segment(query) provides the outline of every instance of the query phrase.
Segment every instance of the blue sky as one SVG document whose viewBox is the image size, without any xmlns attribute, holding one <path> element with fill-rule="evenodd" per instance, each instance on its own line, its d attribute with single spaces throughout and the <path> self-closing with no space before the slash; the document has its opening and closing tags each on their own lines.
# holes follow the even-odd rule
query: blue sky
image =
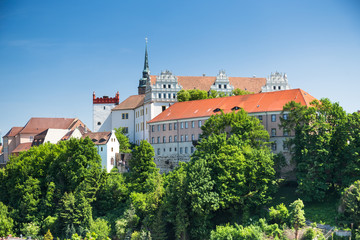
<svg viewBox="0 0 360 240">
<path fill-rule="evenodd" d="M 203 74 L 215 76 L 221 68 L 230 76 L 245 77 L 249 76 L 266 77 L 273 71 L 286 72 L 291 88 L 301 88 L 317 98 L 327 97 L 341 105 L 350 113 L 360 108 L 360 1 L 340 0 L 304 0 L 284 1 L 280 0 L 236 1 L 116 1 L 74 0 L 55 1 L 37 0 L 33 1 L 3 0 L 0 5 L 0 128 L 3 136 L 13 126 L 24 126 L 31 117 L 78 117 L 92 129 L 92 92 L 99 96 L 107 95 L 114 96 L 116 91 L 120 91 L 120 100 L 137 93 L 138 80 L 141 76 L 144 58 L 144 38 L 149 37 L 149 61 L 151 73 L 156 75 L 167 69 L 178 75 L 197 76 Z"/>
</svg>

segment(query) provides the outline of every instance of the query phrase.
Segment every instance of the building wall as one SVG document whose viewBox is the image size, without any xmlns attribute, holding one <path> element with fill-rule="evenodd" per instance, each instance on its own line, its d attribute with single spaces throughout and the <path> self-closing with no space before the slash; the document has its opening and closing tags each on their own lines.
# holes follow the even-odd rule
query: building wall
<svg viewBox="0 0 360 240">
<path fill-rule="evenodd" d="M 208 117 L 198 118 L 183 120 L 176 120 L 149 124 L 149 141 L 153 147 L 155 152 L 155 162 L 160 169 L 161 172 L 168 172 L 178 165 L 180 161 L 188 162 L 192 153 L 195 149 L 192 139 L 193 134 L 195 141 L 199 140 L 199 136 L 202 132 L 200 127 L 203 125 Z M 271 146 L 273 153 L 283 152 L 289 165 L 290 162 L 290 153 L 283 142 L 294 134 L 290 133 L 284 137 L 284 132 L 279 128 L 281 112 L 271 112 L 269 113 L 257 113 L 249 114 L 260 119 L 265 129 L 269 132 L 270 138 L 270 142 L 273 142 Z M 168 140 L 171 135 L 171 142 Z M 169 130 L 169 124 L 172 126 Z M 198 124 L 200 120 L 201 125 Z M 192 123 L 192 122 L 194 122 L 194 128 Z M 178 127 L 175 129 L 174 125 Z"/>
<path fill-rule="evenodd" d="M 69 132 L 69 130 L 65 129 L 48 129 L 47 133 L 44 140 L 44 143 L 48 143 L 47 142 L 55 144 L 59 141 L 60 141 L 62 137 L 64 137 L 65 134 Z"/>
<path fill-rule="evenodd" d="M 104 162 L 106 161 L 106 166 L 107 172 L 110 172 L 113 167 L 114 167 L 116 163 L 115 158 L 116 160 L 116 153 L 119 153 L 119 143 L 115 135 L 115 131 L 112 131 L 111 137 L 106 145 L 107 149 L 107 154 L 106 159 Z"/>
<path fill-rule="evenodd" d="M 112 125 L 111 110 L 115 107 L 115 103 L 104 103 L 102 104 L 93 104 L 93 131 L 96 132 L 111 131 L 112 129 L 111 123 Z"/>
<path fill-rule="evenodd" d="M 111 114 L 112 120 L 112 129 L 122 127 L 127 127 L 128 131 L 127 135 L 129 139 L 129 141 L 133 143 L 135 140 L 135 111 L 131 109 L 127 109 L 125 110 L 120 110 L 112 111 L 112 116 Z"/>
</svg>

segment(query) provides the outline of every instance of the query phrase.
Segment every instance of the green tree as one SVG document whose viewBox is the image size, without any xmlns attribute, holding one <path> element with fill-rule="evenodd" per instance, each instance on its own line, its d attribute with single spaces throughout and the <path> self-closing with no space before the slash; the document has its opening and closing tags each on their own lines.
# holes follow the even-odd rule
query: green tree
<svg viewBox="0 0 360 240">
<path fill-rule="evenodd" d="M 199 100 L 203 99 L 207 99 L 208 98 L 208 94 L 206 91 L 202 90 L 194 89 L 187 90 L 181 89 L 177 94 L 177 98 L 179 102 L 188 101 Z"/>
<path fill-rule="evenodd" d="M 131 152 L 130 147 L 130 143 L 128 137 L 127 138 L 125 131 L 124 133 L 125 128 L 121 127 L 113 129 L 115 130 L 115 135 L 118 141 L 120 146 L 119 147 L 119 152 L 122 153 L 129 153 Z"/>
<path fill-rule="evenodd" d="M 44 236 L 44 240 L 53 240 L 53 237 L 49 229 Z"/>
<path fill-rule="evenodd" d="M 152 177 L 153 173 L 158 173 L 159 169 L 157 168 L 155 163 L 153 159 L 155 154 L 154 155 L 154 150 L 150 143 L 145 140 L 140 141 L 140 145 L 135 147 L 132 153 L 132 156 L 129 162 L 130 171 L 129 178 L 131 185 L 131 190 L 139 192 L 147 192 L 148 190 L 144 185 L 148 179 Z"/>
<path fill-rule="evenodd" d="M 270 207 L 269 212 L 270 223 L 276 223 L 280 225 L 287 224 L 288 224 L 289 218 L 289 212 L 285 205 L 282 203 L 274 207 Z"/>
<path fill-rule="evenodd" d="M 0 202 L 0 237 L 4 237 L 10 235 L 8 234 L 12 234 L 12 230 L 14 223 L 13 225 L 13 220 L 10 216 L 7 206 Z"/>
<path fill-rule="evenodd" d="M 108 221 L 105 221 L 107 220 L 101 218 L 97 218 L 96 220 L 92 222 L 90 228 L 90 232 L 93 232 L 97 234 L 97 239 L 101 240 L 108 239 L 111 229 L 111 228 L 109 225 Z"/>
<path fill-rule="evenodd" d="M 354 223 L 356 227 L 360 227 L 360 180 L 354 182 L 351 186 L 345 189 L 342 195 L 340 203 L 340 209 L 344 214 L 349 221 L 350 222 Z"/>
<path fill-rule="evenodd" d="M 231 95 L 236 96 L 243 95 L 254 94 L 254 92 L 249 92 L 251 91 L 244 90 L 238 88 L 234 89 L 231 93 Z"/>
<path fill-rule="evenodd" d="M 304 226 L 305 226 L 305 214 L 303 209 L 304 207 L 302 200 L 298 199 L 291 203 L 289 207 L 291 208 L 290 215 L 290 221 L 292 226 L 295 230 L 295 239 L 298 239 L 298 230 Z"/>
<path fill-rule="evenodd" d="M 332 103 L 327 99 L 321 99 L 320 102 L 316 100 L 312 102 L 310 107 L 300 105 L 299 103 L 291 102 L 284 106 L 283 112 L 288 113 L 288 119 L 281 119 L 281 125 L 286 131 L 295 131 L 295 137 L 289 141 L 292 148 L 293 158 L 296 164 L 296 171 L 298 182 L 298 192 L 308 201 L 314 200 L 323 201 L 327 193 L 335 191 L 339 187 L 341 189 L 345 187 L 344 180 L 347 182 L 356 175 L 357 172 L 353 170 L 360 166 L 357 158 L 351 158 L 351 156 L 355 156 L 358 149 L 355 142 L 359 142 L 359 138 L 354 131 L 352 131 L 350 126 L 360 126 L 360 121 L 357 121 L 356 114 L 351 125 L 348 124 L 349 117 L 344 110 L 340 107 L 338 103 Z M 349 134 L 349 130 L 355 135 Z M 346 167 L 351 166 L 352 170 Z M 350 177 L 343 178 L 346 175 Z"/>
</svg>

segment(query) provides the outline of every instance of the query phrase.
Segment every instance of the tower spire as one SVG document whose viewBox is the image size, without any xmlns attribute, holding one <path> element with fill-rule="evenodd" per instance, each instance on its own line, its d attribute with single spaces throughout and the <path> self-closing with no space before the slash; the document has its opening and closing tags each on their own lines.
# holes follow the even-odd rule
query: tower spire
<svg viewBox="0 0 360 240">
<path fill-rule="evenodd" d="M 142 73 L 142 77 L 139 81 L 138 92 L 138 94 L 145 94 L 146 86 L 147 81 L 150 81 L 150 73 L 148 61 L 148 52 L 147 47 L 148 39 L 146 36 L 145 41 L 145 53 L 144 68 Z"/>
</svg>

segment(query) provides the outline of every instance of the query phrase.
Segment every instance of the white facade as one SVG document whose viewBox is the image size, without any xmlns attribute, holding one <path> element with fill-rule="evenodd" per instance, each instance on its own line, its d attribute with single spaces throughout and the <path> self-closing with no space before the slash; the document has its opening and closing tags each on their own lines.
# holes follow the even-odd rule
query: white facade
<svg viewBox="0 0 360 240">
<path fill-rule="evenodd" d="M 211 86 L 211 90 L 214 90 L 218 92 L 222 92 L 228 95 L 230 95 L 234 88 L 230 83 L 229 79 L 226 74 L 224 70 L 220 70 L 213 85 Z"/>
<path fill-rule="evenodd" d="M 99 154 L 102 160 L 101 163 L 104 168 L 106 168 L 107 172 L 109 173 L 116 163 L 115 158 L 115 154 L 120 152 L 119 151 L 119 143 L 115 135 L 115 131 L 111 131 L 111 135 L 109 139 L 106 144 L 97 144 L 96 146 Z"/>
<path fill-rule="evenodd" d="M 288 83 L 287 76 L 285 72 L 284 74 L 277 72 L 273 73 L 271 73 L 271 74 L 267 79 L 266 85 L 262 87 L 262 92 L 270 92 L 283 90 L 287 90 L 291 89 L 290 85 Z"/>
<path fill-rule="evenodd" d="M 130 142 L 135 142 L 135 134 L 134 136 L 135 130 L 135 124 L 134 126 L 135 118 L 135 111 L 131 109 L 126 109 L 122 110 L 115 110 L 111 112 L 112 129 L 118 128 L 120 127 L 127 128 L 127 132 L 126 134 L 128 137 Z"/>
<path fill-rule="evenodd" d="M 95 132 L 99 132 L 110 131 L 113 129 L 112 126 L 111 110 L 115 107 L 115 103 L 102 103 L 100 104 L 93 104 L 93 131 Z"/>
<path fill-rule="evenodd" d="M 47 131 L 47 133 L 44 139 L 44 143 L 48 143 L 57 144 L 65 134 L 66 134 L 70 131 L 67 129 L 53 129 L 49 128 Z"/>
</svg>

